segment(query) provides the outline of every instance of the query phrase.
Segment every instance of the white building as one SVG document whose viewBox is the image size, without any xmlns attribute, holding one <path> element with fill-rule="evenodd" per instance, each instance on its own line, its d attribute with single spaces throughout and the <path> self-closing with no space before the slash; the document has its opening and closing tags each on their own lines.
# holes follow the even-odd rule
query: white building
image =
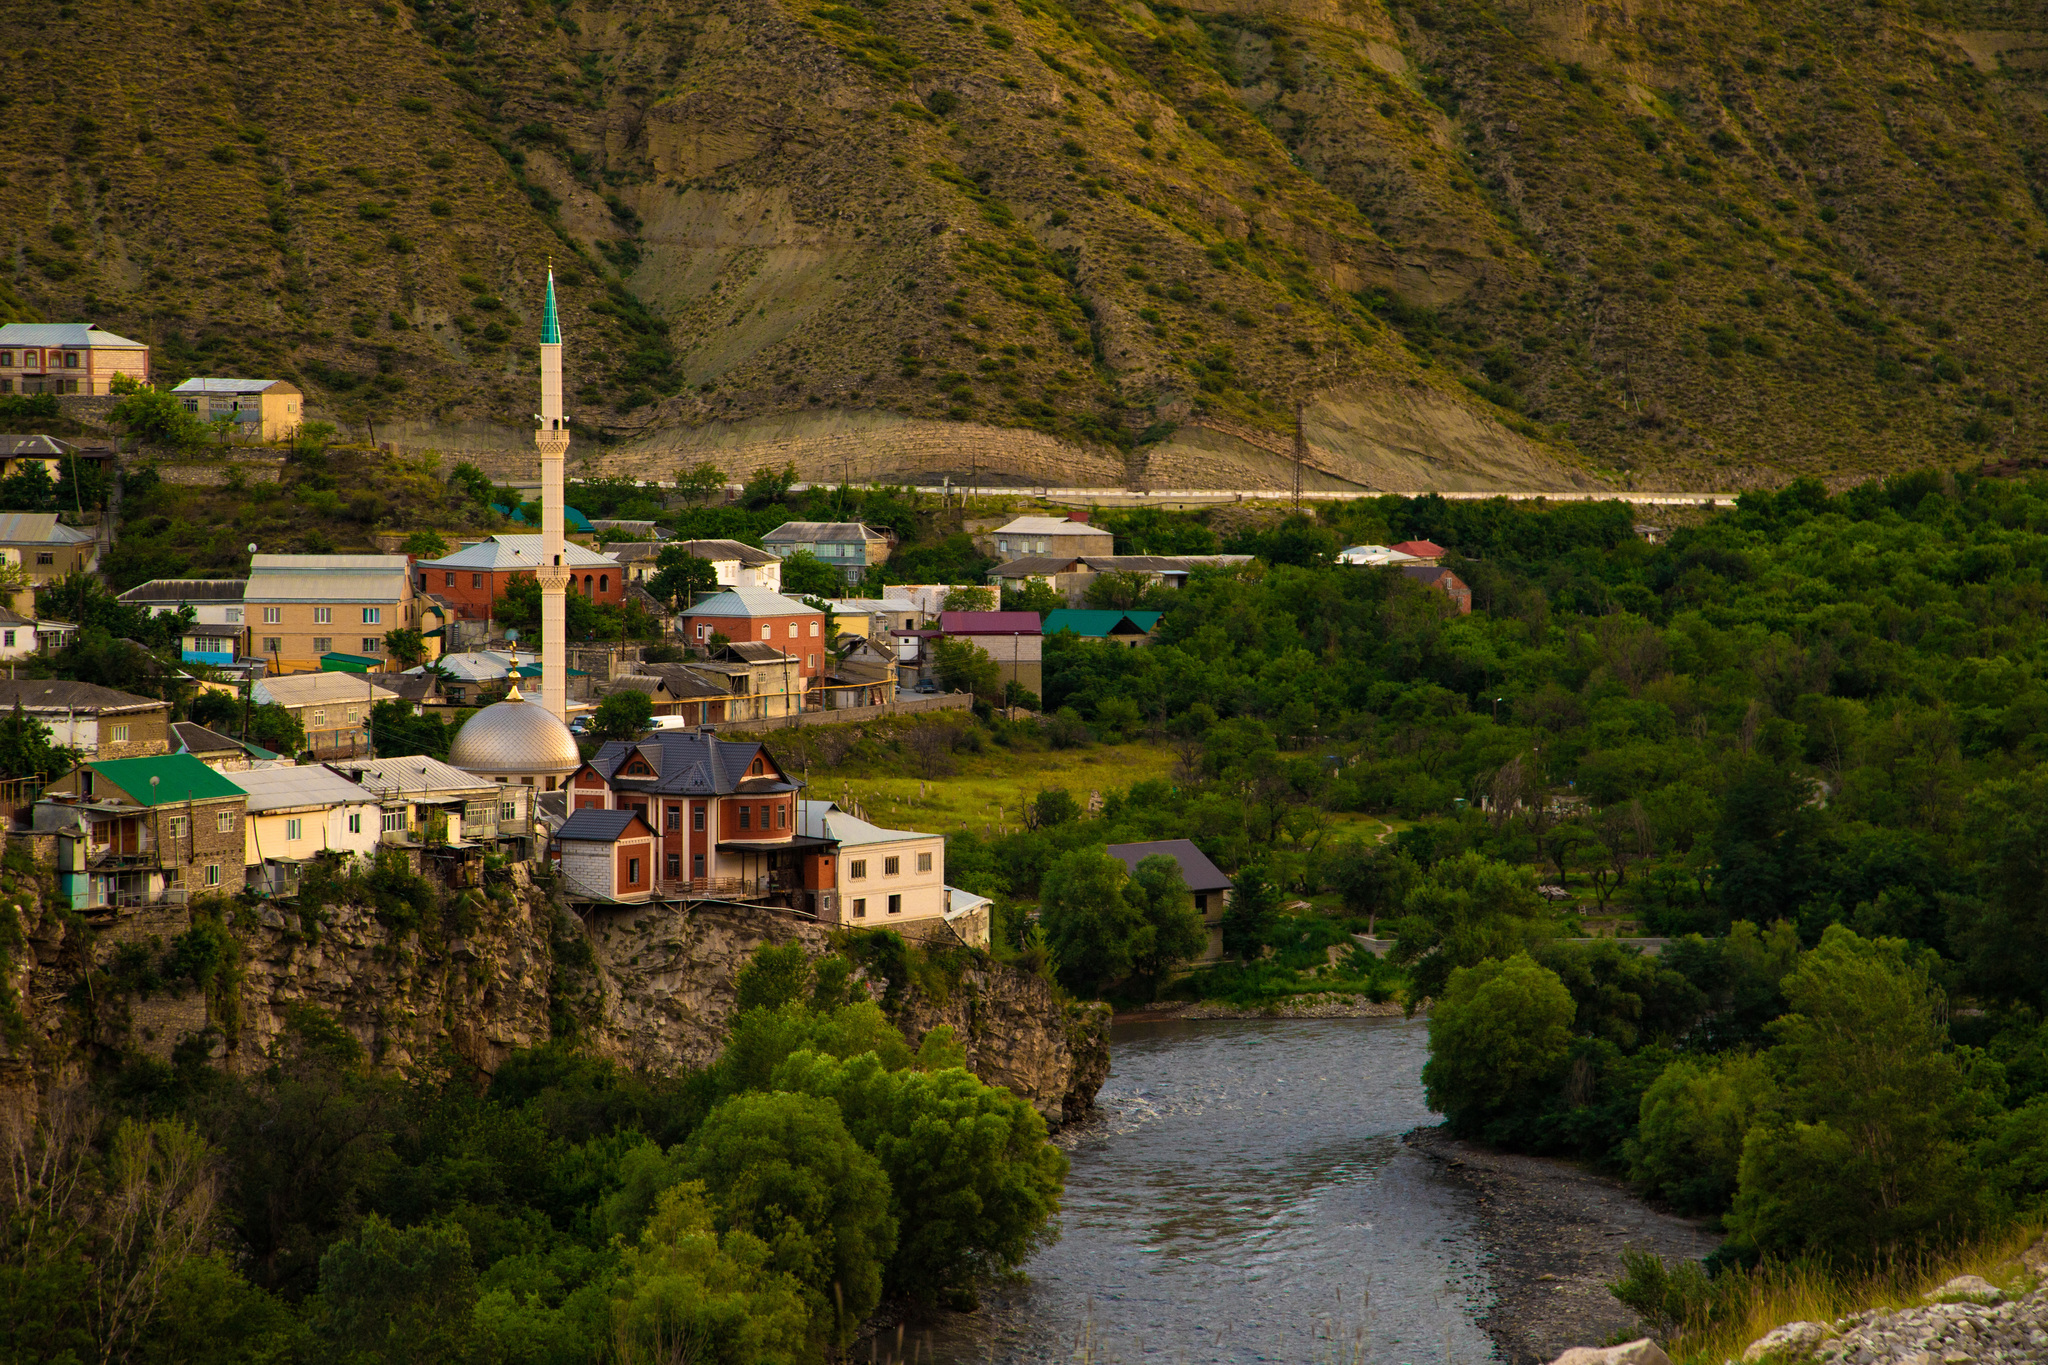
<svg viewBox="0 0 2048 1365">
<path fill-rule="evenodd" d="M 915 936 L 942 927 L 947 913 L 943 835 L 881 827 L 859 818 L 828 801 L 798 801 L 798 837 L 836 841 L 838 865 L 838 922 L 851 927 L 904 929 Z"/>
<path fill-rule="evenodd" d="M 0 607 L 0 660 L 14 661 L 47 649 L 51 651 L 64 647 L 75 632 L 76 626 L 66 622 L 25 616 L 6 607 Z"/>
<path fill-rule="evenodd" d="M 255 768 L 233 772 L 228 779 L 247 794 L 245 867 L 249 884 L 262 895 L 290 894 L 297 889 L 301 868 L 322 853 L 337 853 L 364 858 L 372 856 L 379 845 L 382 809 L 378 795 L 320 765 Z"/>
<path fill-rule="evenodd" d="M 657 551 L 673 546 L 710 563 L 719 585 L 726 587 L 744 586 L 761 588 L 780 593 L 782 560 L 767 551 L 737 541 L 722 539 L 673 541 L 653 548 Z"/>
<path fill-rule="evenodd" d="M 1421 562 L 1417 557 L 1382 545 L 1358 545 L 1345 548 L 1338 553 L 1337 562 L 1350 565 L 1381 567 L 1396 567 L 1406 564 L 1417 564 Z"/>
</svg>

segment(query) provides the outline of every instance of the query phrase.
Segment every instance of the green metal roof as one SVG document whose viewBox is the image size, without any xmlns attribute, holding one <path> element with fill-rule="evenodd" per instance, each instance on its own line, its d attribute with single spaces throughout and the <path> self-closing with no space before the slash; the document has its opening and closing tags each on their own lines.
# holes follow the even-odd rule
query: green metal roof
<svg viewBox="0 0 2048 1365">
<path fill-rule="evenodd" d="M 364 673 L 381 670 L 384 662 L 379 658 L 334 651 L 321 656 L 321 672 Z"/>
<path fill-rule="evenodd" d="M 1127 620 L 1141 633 L 1150 633 L 1164 613 L 1153 611 L 1126 612 L 1113 610 L 1085 610 L 1061 609 L 1046 613 L 1043 624 L 1043 635 L 1050 636 L 1065 630 L 1086 638 L 1104 638 L 1115 632 L 1118 626 Z"/>
<path fill-rule="evenodd" d="M 548 272 L 544 316 L 541 335 L 541 344 L 559 344 L 561 340 L 553 275 L 550 267 Z"/>
<path fill-rule="evenodd" d="M 157 756 L 98 761 L 86 765 L 96 776 L 121 791 L 139 805 L 150 807 L 187 801 L 237 797 L 244 795 L 241 789 L 191 754 L 170 754 Z M 153 788 L 151 778 L 158 779 Z"/>
</svg>

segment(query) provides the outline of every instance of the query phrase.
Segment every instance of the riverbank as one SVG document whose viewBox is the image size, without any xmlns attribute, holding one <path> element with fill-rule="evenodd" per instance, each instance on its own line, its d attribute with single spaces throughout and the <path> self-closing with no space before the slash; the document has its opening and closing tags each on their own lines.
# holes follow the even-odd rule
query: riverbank
<svg viewBox="0 0 2048 1365">
<path fill-rule="evenodd" d="M 1497 1345 L 1504 1365 L 1531 1365 L 1551 1361 L 1567 1349 L 1643 1334 L 1635 1315 L 1613 1298 L 1606 1286 L 1622 1276 L 1621 1250 L 1649 1250 L 1669 1260 L 1698 1259 L 1713 1250 L 1722 1238 L 1701 1223 L 1657 1211 L 1639 1200 L 1625 1183 L 1562 1160 L 1499 1152 L 1454 1138 L 1440 1127 L 1414 1129 L 1403 1140 L 1474 1196 L 1494 1302 L 1478 1324 Z"/>
<path fill-rule="evenodd" d="M 1260 1006 L 1242 1007 L 1218 1001 L 1160 1002 L 1136 1010 L 1114 1014 L 1113 1024 L 1188 1020 L 1327 1019 L 1356 1018 L 1404 1018 L 1404 1006 L 1394 1001 L 1375 1002 L 1364 996 L 1332 992 L 1294 996 Z"/>
</svg>

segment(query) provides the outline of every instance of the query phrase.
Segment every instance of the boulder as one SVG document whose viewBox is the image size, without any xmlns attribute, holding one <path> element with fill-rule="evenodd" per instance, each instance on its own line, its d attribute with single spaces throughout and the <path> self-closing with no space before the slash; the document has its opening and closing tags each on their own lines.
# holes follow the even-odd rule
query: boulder
<svg viewBox="0 0 2048 1365">
<path fill-rule="evenodd" d="M 1829 1333 L 1827 1326 L 1819 1322 L 1801 1321 L 1782 1325 L 1753 1342 L 1744 1351 L 1741 1358 L 1744 1362 L 1756 1362 L 1771 1358 L 1790 1359 L 1810 1354 Z"/>
<path fill-rule="evenodd" d="M 2048 1236 L 2044 1236 L 2031 1246 L 2022 1256 L 2022 1264 L 2028 1272 L 2038 1277 L 2048 1276 Z"/>
<path fill-rule="evenodd" d="M 1975 1275 L 1958 1275 L 1924 1296 L 1929 1302 L 1962 1299 L 1985 1304 L 1997 1303 L 2003 1300 L 2004 1294 L 1999 1288 L 1983 1278 Z"/>
<path fill-rule="evenodd" d="M 1573 1348 L 1560 1355 L 1551 1365 L 1671 1365 L 1668 1356 L 1648 1337 L 1620 1345 L 1602 1348 L 1586 1347 Z"/>
</svg>

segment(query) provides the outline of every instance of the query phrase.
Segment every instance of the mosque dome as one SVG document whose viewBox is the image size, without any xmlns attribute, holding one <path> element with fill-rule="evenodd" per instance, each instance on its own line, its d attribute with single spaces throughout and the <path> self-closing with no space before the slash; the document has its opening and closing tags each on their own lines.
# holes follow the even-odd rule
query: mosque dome
<svg viewBox="0 0 2048 1365">
<path fill-rule="evenodd" d="M 566 777 L 582 764 L 579 747 L 566 726 L 541 704 L 524 700 L 515 687 L 505 700 L 479 710 L 464 723 L 451 744 L 448 761 L 454 767 L 481 777 Z"/>
</svg>

